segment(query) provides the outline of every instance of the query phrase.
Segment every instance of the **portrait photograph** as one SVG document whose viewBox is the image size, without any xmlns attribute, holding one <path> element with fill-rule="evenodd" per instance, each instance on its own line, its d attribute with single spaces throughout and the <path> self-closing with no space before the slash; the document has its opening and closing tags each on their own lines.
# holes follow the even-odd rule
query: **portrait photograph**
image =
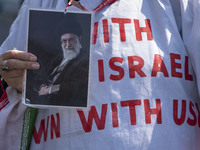
<svg viewBox="0 0 200 150">
<path fill-rule="evenodd" d="M 75 12 L 70 12 L 64 13 L 63 11 L 41 10 L 29 9 L 29 24 L 28 28 L 27 51 L 37 56 L 37 60 L 40 65 L 40 69 L 36 71 L 29 70 L 26 72 L 25 87 L 23 95 L 24 99 L 24 103 L 30 106 L 42 107 L 59 106 L 66 107 L 87 108 L 88 104 L 88 85 L 90 52 L 91 34 L 91 23 L 92 13 L 82 12 L 83 13 Z"/>
</svg>

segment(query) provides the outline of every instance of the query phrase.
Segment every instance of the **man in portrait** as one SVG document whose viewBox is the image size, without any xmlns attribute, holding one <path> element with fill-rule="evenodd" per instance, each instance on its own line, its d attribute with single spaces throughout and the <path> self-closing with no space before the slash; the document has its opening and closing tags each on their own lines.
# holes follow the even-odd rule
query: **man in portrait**
<svg viewBox="0 0 200 150">
<path fill-rule="evenodd" d="M 68 21 L 64 21 L 60 23 L 55 32 L 59 35 L 62 49 L 62 54 L 55 57 L 45 69 L 45 70 L 49 75 L 47 79 L 40 87 L 38 91 L 38 95 L 47 99 L 47 105 L 73 106 L 86 107 L 87 105 L 88 78 L 89 62 L 88 51 L 84 50 L 80 42 L 82 37 L 82 30 L 80 24 L 75 21 L 72 20 Z"/>
</svg>

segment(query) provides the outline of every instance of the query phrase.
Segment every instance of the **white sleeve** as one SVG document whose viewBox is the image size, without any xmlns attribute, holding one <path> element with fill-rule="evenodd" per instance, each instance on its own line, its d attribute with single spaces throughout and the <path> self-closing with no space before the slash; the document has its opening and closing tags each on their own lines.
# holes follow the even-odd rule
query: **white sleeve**
<svg viewBox="0 0 200 150">
<path fill-rule="evenodd" d="M 9 104 L 4 108 L 0 111 L 0 144 L 1 148 L 0 149 L 9 149 L 13 150 L 16 149 L 20 149 L 20 144 L 22 128 L 24 112 L 26 108 L 26 106 L 21 103 L 21 94 L 17 93 L 17 90 L 13 88 L 9 87 L 7 87 L 6 91 L 8 96 L 9 102 Z"/>
<path fill-rule="evenodd" d="M 181 7 L 182 25 L 182 32 L 183 40 L 189 55 L 191 61 L 196 75 L 198 88 L 199 93 L 200 95 L 200 1 L 198 0 L 181 0 Z"/>
</svg>

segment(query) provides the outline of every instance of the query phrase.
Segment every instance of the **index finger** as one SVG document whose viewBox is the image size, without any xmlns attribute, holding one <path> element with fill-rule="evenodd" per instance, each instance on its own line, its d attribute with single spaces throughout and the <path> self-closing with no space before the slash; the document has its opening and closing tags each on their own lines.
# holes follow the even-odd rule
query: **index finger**
<svg viewBox="0 0 200 150">
<path fill-rule="evenodd" d="M 6 52 L 1 55 L 2 59 L 4 60 L 13 59 L 17 59 L 27 61 L 37 61 L 37 57 L 33 54 L 27 52 L 16 50 L 10 50 Z"/>
<path fill-rule="evenodd" d="M 35 62 L 25 61 L 23 61 L 15 59 L 9 59 L 6 64 L 6 65 L 9 69 L 9 71 L 12 70 L 25 70 L 23 69 L 35 70 L 39 69 L 40 66 L 39 63 Z"/>
</svg>

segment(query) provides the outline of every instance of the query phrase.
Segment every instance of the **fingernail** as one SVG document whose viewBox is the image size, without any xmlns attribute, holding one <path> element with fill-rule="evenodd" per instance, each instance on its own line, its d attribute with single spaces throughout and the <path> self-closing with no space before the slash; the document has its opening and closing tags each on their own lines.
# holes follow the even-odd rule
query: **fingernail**
<svg viewBox="0 0 200 150">
<path fill-rule="evenodd" d="M 34 63 L 33 65 L 32 63 L 32 68 L 35 69 L 39 69 L 40 65 L 38 63 Z"/>
<path fill-rule="evenodd" d="M 31 56 L 30 59 L 30 61 L 36 61 L 37 59 L 37 57 Z"/>
</svg>

